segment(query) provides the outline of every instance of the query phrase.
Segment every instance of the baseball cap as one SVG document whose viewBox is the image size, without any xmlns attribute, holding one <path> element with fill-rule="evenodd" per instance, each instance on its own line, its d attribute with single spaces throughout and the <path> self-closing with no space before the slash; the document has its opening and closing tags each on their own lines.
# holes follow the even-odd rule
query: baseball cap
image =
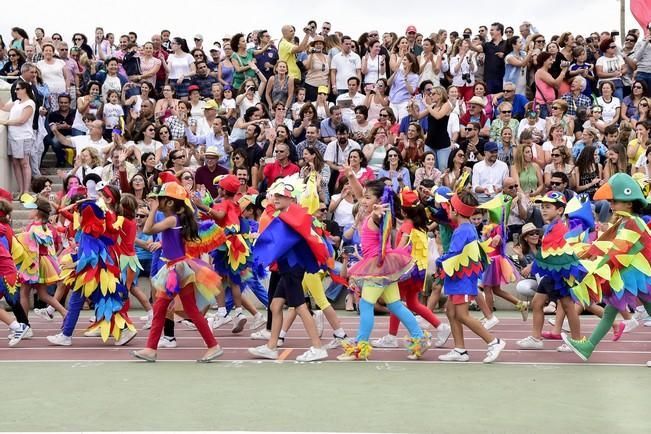
<svg viewBox="0 0 651 434">
<path fill-rule="evenodd" d="M 498 147 L 497 143 L 490 141 L 488 142 L 486 142 L 484 146 L 484 151 L 487 152 L 496 152 L 498 151 Z"/>
<path fill-rule="evenodd" d="M 415 26 L 413 25 L 409 25 L 406 30 L 406 33 L 408 33 L 412 32 L 417 33 L 417 30 Z"/>
<path fill-rule="evenodd" d="M 197 40 L 197 39 L 199 40 L 203 40 L 203 35 L 199 34 L 195 34 L 194 39 Z"/>
</svg>

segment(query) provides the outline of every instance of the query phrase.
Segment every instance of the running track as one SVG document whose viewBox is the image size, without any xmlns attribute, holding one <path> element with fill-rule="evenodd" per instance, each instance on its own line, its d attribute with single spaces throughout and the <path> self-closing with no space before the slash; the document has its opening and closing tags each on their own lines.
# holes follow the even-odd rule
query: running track
<svg viewBox="0 0 651 434">
<path fill-rule="evenodd" d="M 127 347 L 114 347 L 111 341 L 103 344 L 100 338 L 87 338 L 82 335 L 88 316 L 82 316 L 71 347 L 56 347 L 49 344 L 45 336 L 57 333 L 61 322 L 60 316 L 50 323 L 31 315 L 34 338 L 23 341 L 13 348 L 8 348 L 6 334 L 0 338 L 0 362 L 67 361 L 132 361 L 129 351 L 144 347 L 148 331 L 140 330 L 143 322 L 136 319 L 135 324 L 139 331 L 138 335 Z M 519 350 L 516 346 L 516 341 L 530 334 L 530 324 L 515 318 L 501 318 L 501 322 L 492 331 L 495 336 L 506 339 L 507 345 L 497 362 L 515 364 L 584 364 L 574 353 L 560 353 L 555 350 L 563 341 L 545 341 L 545 350 Z M 592 365 L 604 365 L 641 366 L 651 359 L 651 328 L 640 325 L 636 330 L 626 334 L 617 342 L 612 342 L 611 332 L 606 336 L 587 364 Z M 176 332 L 178 347 L 174 349 L 160 349 L 158 355 L 158 361 L 192 361 L 200 357 L 206 348 L 197 332 L 177 323 Z M 226 352 L 219 360 L 232 362 L 257 360 L 248 355 L 247 348 L 263 344 L 263 341 L 254 341 L 249 338 L 250 330 L 246 329 L 239 335 L 231 334 L 230 324 L 214 332 Z M 437 356 L 449 351 L 453 346 L 451 337 L 444 348 L 432 348 L 424 356 L 423 361 L 407 361 L 405 349 L 374 349 L 370 360 L 379 362 L 438 363 Z M 298 318 L 279 352 L 281 361 L 292 361 L 309 346 L 309 340 Z M 471 356 L 471 362 L 481 362 L 485 354 L 486 343 L 466 330 L 466 346 Z M 342 327 L 353 337 L 357 329 L 358 316 L 341 317 Z M 376 317 L 373 337 L 378 337 L 387 333 L 389 317 Z M 581 320 L 583 333 L 588 335 L 597 323 L 598 318 L 583 316 Z M 322 342 L 330 341 L 331 331 L 326 322 Z M 341 349 L 329 350 L 329 359 L 335 361 Z M 406 336 L 406 331 L 401 327 L 399 336 Z"/>
</svg>

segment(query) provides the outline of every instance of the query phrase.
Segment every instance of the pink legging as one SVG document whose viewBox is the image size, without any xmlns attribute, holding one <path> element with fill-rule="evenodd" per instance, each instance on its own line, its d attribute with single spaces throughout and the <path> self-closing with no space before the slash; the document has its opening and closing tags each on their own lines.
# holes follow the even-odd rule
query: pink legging
<svg viewBox="0 0 651 434">
<path fill-rule="evenodd" d="M 407 308 L 415 314 L 419 315 L 422 317 L 436 328 L 441 324 L 441 321 L 424 305 L 419 302 L 418 297 L 423 287 L 423 281 L 414 279 L 413 278 L 406 281 L 399 282 L 399 288 L 401 299 L 405 301 Z M 389 324 L 389 334 L 395 336 L 397 335 L 400 321 L 395 315 L 391 314 Z"/>
<path fill-rule="evenodd" d="M 179 296 L 184 310 L 196 327 L 209 349 L 217 345 L 217 341 L 214 336 L 205 318 L 198 309 L 195 298 L 193 285 L 188 285 L 180 291 Z M 146 347 L 151 349 L 156 350 L 162 333 L 167 311 L 172 299 L 165 295 L 159 295 L 153 307 L 153 316 L 151 329 L 147 341 Z"/>
</svg>

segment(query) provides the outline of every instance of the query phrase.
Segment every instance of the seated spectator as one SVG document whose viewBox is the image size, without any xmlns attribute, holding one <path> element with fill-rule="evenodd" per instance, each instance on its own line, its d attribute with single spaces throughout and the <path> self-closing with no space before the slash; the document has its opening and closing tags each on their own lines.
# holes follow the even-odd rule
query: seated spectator
<svg viewBox="0 0 651 434">
<path fill-rule="evenodd" d="M 371 142 L 365 145 L 363 149 L 364 154 L 369 166 L 376 174 L 380 171 L 387 152 L 393 145 L 389 138 L 386 127 L 381 126 L 377 126 L 372 129 Z"/>
<path fill-rule="evenodd" d="M 97 149 L 93 147 L 85 147 L 82 151 L 78 153 L 73 167 L 67 174 L 67 176 L 74 175 L 79 179 L 84 179 L 86 175 L 94 173 L 101 177 L 103 169 L 103 161 Z"/>
<path fill-rule="evenodd" d="M 229 161 L 228 155 L 232 150 L 229 140 L 227 126 L 227 120 L 223 117 L 215 117 L 213 121 L 211 130 L 208 134 L 202 135 L 195 135 L 186 122 L 185 131 L 187 142 L 193 145 L 204 145 L 208 148 L 215 149 L 220 156 L 218 162 L 224 170 L 227 170 Z"/>
<path fill-rule="evenodd" d="M 495 96 L 490 94 L 486 95 L 486 84 L 480 81 L 476 81 L 473 87 L 473 97 L 477 97 L 474 104 L 478 104 L 482 109 L 490 121 L 493 117 L 493 107 L 498 104 Z M 472 103 L 473 105 L 473 98 L 471 98 L 468 104 L 468 109 Z M 484 129 L 483 122 L 480 123 Z M 473 116 L 478 116 L 478 114 L 474 114 Z"/>
<path fill-rule="evenodd" d="M 95 120 L 89 124 L 89 135 L 73 136 L 64 136 L 59 130 L 57 125 L 51 125 L 51 129 L 59 143 L 63 146 L 74 148 L 78 156 L 85 148 L 93 148 L 97 150 L 100 155 L 104 153 L 110 145 L 103 137 L 103 122 L 99 120 Z"/>
<path fill-rule="evenodd" d="M 480 128 L 479 123 L 473 122 L 469 122 L 465 127 L 464 139 L 459 143 L 459 147 L 465 154 L 465 162 L 466 166 L 472 168 L 478 161 L 482 161 L 484 157 L 484 145 L 487 141 L 479 136 Z"/>
<path fill-rule="evenodd" d="M 198 168 L 195 175 L 195 181 L 197 185 L 203 185 L 210 193 L 213 198 L 218 198 L 218 186 L 213 183 L 216 176 L 229 174 L 226 168 L 219 164 L 219 162 L 228 157 L 225 155 L 220 154 L 220 149 L 215 146 L 208 146 L 204 153 L 205 161 L 205 165 Z"/>
<path fill-rule="evenodd" d="M 531 198 L 538 196 L 544 191 L 545 187 L 542 170 L 533 160 L 533 153 L 531 145 L 522 144 L 516 149 L 514 163 L 511 167 L 511 176 L 519 186 L 523 192 Z"/>
<path fill-rule="evenodd" d="M 550 187 L 551 178 L 553 173 L 560 172 L 564 173 L 568 178 L 571 174 L 573 167 L 571 163 L 571 158 L 569 150 L 566 146 L 561 145 L 553 148 L 550 152 L 550 156 L 551 162 L 544 167 L 544 181 L 546 186 Z"/>
<path fill-rule="evenodd" d="M 56 166 L 65 168 L 66 164 L 65 154 L 61 144 L 56 138 L 55 134 L 51 132 L 51 124 L 54 124 L 62 135 L 68 138 L 72 133 L 72 128 L 75 118 L 75 111 L 70 109 L 70 96 L 66 94 L 62 94 L 58 96 L 59 110 L 48 113 L 48 118 L 46 122 L 50 130 L 50 133 L 43 139 L 44 147 L 43 156 L 51 146 L 55 153 L 57 161 Z"/>
<path fill-rule="evenodd" d="M 568 105 L 566 101 L 562 99 L 556 99 L 551 104 L 551 114 L 545 118 L 547 135 L 550 136 L 550 131 L 552 126 L 559 124 L 564 128 L 565 133 L 568 137 L 572 137 L 574 132 L 574 117 L 567 115 Z"/>
<path fill-rule="evenodd" d="M 408 128 L 411 123 L 416 122 L 420 125 L 423 131 L 427 131 L 428 128 L 427 117 L 420 119 L 419 118 L 420 109 L 418 103 L 414 101 L 415 102 L 410 102 L 407 106 L 408 115 L 402 118 L 400 122 L 399 131 L 399 135 L 398 140 L 403 141 L 405 140 Z M 429 84 L 429 92 L 431 92 L 431 84 Z"/>
<path fill-rule="evenodd" d="M 525 116 L 526 106 L 529 102 L 524 94 L 516 93 L 516 85 L 510 82 L 505 82 L 503 86 L 503 91 L 502 96 L 497 95 L 497 101 L 498 111 L 500 105 L 505 102 L 511 103 L 512 117 L 513 118 L 519 121 Z"/>
<path fill-rule="evenodd" d="M 618 143 L 608 148 L 603 170 L 603 179 L 608 180 L 613 175 L 617 173 L 626 173 L 630 174 L 631 172 L 626 153 L 626 148 Z M 639 159 L 637 163 L 640 163 Z"/>
<path fill-rule="evenodd" d="M 641 173 L 651 180 L 651 147 L 647 147 L 645 154 L 640 157 L 640 158 L 633 168 L 633 173 Z"/>
<path fill-rule="evenodd" d="M 359 92 L 360 80 L 357 76 L 353 76 L 347 79 L 348 92 L 340 94 L 339 95 L 336 100 L 336 105 L 341 108 L 343 122 L 350 126 L 355 119 L 355 115 L 354 108 L 364 104 L 365 100 L 365 95 Z"/>
<path fill-rule="evenodd" d="M 298 119 L 294 121 L 292 132 L 293 141 L 297 143 L 305 141 L 306 137 L 306 132 L 307 128 L 311 125 L 317 124 L 316 108 L 310 103 L 305 103 L 299 111 L 298 115 Z M 302 153 L 298 153 L 299 159 Z"/>
<path fill-rule="evenodd" d="M 276 179 L 283 177 L 289 176 L 300 171 L 299 167 L 290 161 L 290 149 L 288 144 L 284 143 L 279 143 L 275 145 L 274 154 L 276 158 L 266 158 L 261 160 L 261 167 L 265 182 L 267 187 L 271 186 Z"/>
<path fill-rule="evenodd" d="M 319 140 L 319 129 L 318 124 L 308 125 L 305 129 L 305 139 L 296 145 L 296 152 L 299 158 L 298 163 L 301 167 L 305 164 L 302 158 L 303 154 L 303 150 L 308 147 L 312 147 L 318 149 L 322 156 L 324 155 L 327 149 L 327 145 Z"/>
<path fill-rule="evenodd" d="M 264 157 L 262 146 L 257 142 L 261 132 L 260 126 L 256 124 L 251 124 L 246 127 L 245 138 L 231 142 L 233 150 L 241 149 L 245 151 L 248 160 L 250 164 L 252 184 L 256 187 L 263 176 L 259 172 L 261 161 Z"/>
<path fill-rule="evenodd" d="M 598 155 L 596 147 L 592 145 L 586 145 L 583 149 L 576 160 L 575 166 L 572 172 L 573 182 L 575 186 L 576 192 L 591 199 L 599 186 L 603 183 L 602 174 L 602 168 L 600 164 L 595 161 Z"/>
<path fill-rule="evenodd" d="M 345 124 L 341 123 L 336 128 L 336 140 L 329 143 L 324 154 L 324 160 L 331 170 L 331 175 L 329 189 L 330 193 L 334 191 L 334 184 L 342 171 L 343 165 L 347 162 L 350 152 L 354 149 L 361 149 L 360 145 L 353 140 L 349 139 L 349 127 Z"/>
<path fill-rule="evenodd" d="M 601 96 L 597 97 L 596 104 L 602 108 L 602 118 L 606 125 L 614 124 L 618 124 L 621 118 L 621 100 L 614 94 L 615 90 L 615 85 L 609 81 L 604 81 L 599 86 Z"/>
<path fill-rule="evenodd" d="M 591 145 L 595 147 L 599 155 L 599 161 L 605 160 L 608 149 L 605 145 L 603 145 L 599 139 L 599 133 L 595 128 L 587 127 L 589 128 L 584 128 L 581 140 L 574 144 L 572 148 L 572 156 L 575 161 L 579 158 L 578 157 L 585 146 Z"/>
<path fill-rule="evenodd" d="M 113 185 L 118 188 L 123 192 L 132 193 L 124 184 L 128 184 L 128 183 L 138 170 L 135 166 L 128 161 L 126 161 L 127 156 L 124 147 L 118 144 L 113 144 L 107 152 L 108 160 L 103 167 L 100 175 L 103 182 Z M 120 173 L 120 167 L 124 173 L 125 174 Z"/>
<path fill-rule="evenodd" d="M 405 165 L 399 150 L 397 147 L 393 147 L 388 150 L 384 160 L 382 169 L 379 171 L 378 178 L 388 178 L 391 182 L 394 192 L 398 193 L 402 188 L 406 187 L 411 188 L 411 181 L 409 171 Z"/>
<path fill-rule="evenodd" d="M 489 136 L 491 141 L 497 142 L 500 140 L 502 129 L 508 126 L 513 131 L 517 131 L 519 124 L 518 120 L 514 119 L 512 116 L 512 105 L 506 101 L 498 105 L 498 116 L 492 121 Z"/>
<path fill-rule="evenodd" d="M 562 98 L 566 103 L 568 108 L 567 113 L 570 116 L 576 116 L 579 109 L 583 107 L 589 109 L 592 105 L 592 99 L 584 94 L 583 94 L 587 81 L 583 76 L 578 76 L 570 81 L 570 91 L 562 96 Z"/>
<path fill-rule="evenodd" d="M 471 167 L 466 166 L 466 152 L 462 149 L 454 149 L 450 154 L 447 162 L 447 166 L 442 176 L 442 185 L 454 190 L 456 190 L 457 184 L 464 172 L 471 172 Z"/>
<path fill-rule="evenodd" d="M 193 86 L 197 86 L 199 93 L 202 98 L 209 99 L 212 97 L 212 85 L 218 82 L 216 77 L 210 75 L 210 71 L 207 64 L 205 60 L 200 60 L 195 63 L 197 73 L 191 78 L 190 85 Z"/>
<path fill-rule="evenodd" d="M 628 143 L 627 150 L 628 161 L 629 165 L 633 165 L 637 163 L 640 157 L 646 153 L 646 149 L 649 147 L 650 139 L 651 123 L 647 122 L 638 123 L 635 128 L 635 138 Z"/>
<path fill-rule="evenodd" d="M 369 143 L 372 128 L 372 124 L 368 120 L 368 111 L 367 106 L 361 105 L 354 108 L 355 118 L 351 121 L 350 125 L 352 134 L 354 140 L 361 144 Z"/>
<path fill-rule="evenodd" d="M 479 135 L 483 137 L 488 138 L 490 134 L 491 118 L 485 113 L 484 108 L 485 102 L 479 97 L 475 96 L 470 99 L 468 103 L 468 109 L 461 117 L 459 121 L 461 126 L 467 126 L 470 122 L 476 123 L 480 126 Z M 460 136 L 465 139 L 465 132 L 462 127 Z"/>
<path fill-rule="evenodd" d="M 535 207 L 533 206 L 529 195 L 522 191 L 516 179 L 509 177 L 505 177 L 503 184 L 503 191 L 506 196 L 510 196 L 512 200 L 511 205 L 511 210 L 507 223 L 509 235 L 509 239 L 513 239 L 513 234 L 519 234 L 524 224 L 534 213 Z"/>
<path fill-rule="evenodd" d="M 545 153 L 545 163 L 548 164 L 552 161 L 551 154 L 553 148 L 560 147 L 564 147 L 568 149 L 568 150 L 572 148 L 572 143 L 571 139 L 566 136 L 564 127 L 560 124 L 556 124 L 550 128 L 549 133 L 548 140 L 542 144 L 542 149 Z"/>
<path fill-rule="evenodd" d="M 484 147 L 484 160 L 479 162 L 473 166 L 472 173 L 472 190 L 476 195 L 480 203 L 484 203 L 490 200 L 502 191 L 503 180 L 508 176 L 509 172 L 508 166 L 504 162 L 497 160 L 498 150 L 498 145 L 494 142 L 487 142 Z"/>
<path fill-rule="evenodd" d="M 418 189 L 420 186 L 423 180 L 429 180 L 433 181 L 437 184 L 439 182 L 442 174 L 441 173 L 436 166 L 435 155 L 433 152 L 429 151 L 424 154 L 423 163 L 422 167 L 417 168 L 415 172 L 414 179 L 414 189 Z"/>
<path fill-rule="evenodd" d="M 340 193 L 333 195 L 329 207 L 329 211 L 332 215 L 335 222 L 341 227 L 345 227 L 353 224 L 354 221 L 352 213 L 353 207 L 355 204 L 355 198 L 351 188 L 348 183 L 348 179 L 344 177 L 340 183 L 341 187 Z"/>
<path fill-rule="evenodd" d="M 316 175 L 316 182 L 317 190 L 320 200 L 325 203 L 328 203 L 329 199 L 328 187 L 330 179 L 330 168 L 325 163 L 321 154 L 317 148 L 312 147 L 308 147 L 303 150 L 302 157 L 304 164 L 299 172 L 302 179 L 307 180 L 314 172 Z"/>
<path fill-rule="evenodd" d="M 540 118 L 538 108 L 534 102 L 529 102 L 525 107 L 525 117 L 520 121 L 517 133 L 518 142 L 526 129 L 531 130 L 532 138 L 538 143 L 542 143 L 546 137 L 545 120 Z"/>
<path fill-rule="evenodd" d="M 405 165 L 408 169 L 412 180 L 415 175 L 416 170 L 422 165 L 426 151 L 425 148 L 425 138 L 423 131 L 418 123 L 413 123 L 408 129 L 406 139 L 400 142 L 398 147 L 401 153 L 401 156 Z"/>
<path fill-rule="evenodd" d="M 344 123 L 343 120 L 341 108 L 335 105 L 330 107 L 329 112 L 329 117 L 321 121 L 320 130 L 321 136 L 321 140 L 325 143 L 329 143 L 337 140 L 336 133 L 336 128 Z"/>
<path fill-rule="evenodd" d="M 557 191 L 563 193 L 567 201 L 573 198 L 577 194 L 572 190 L 570 188 L 570 180 L 567 174 L 564 172 L 558 171 L 560 172 L 554 172 L 551 174 L 549 186 L 550 190 Z"/>
</svg>

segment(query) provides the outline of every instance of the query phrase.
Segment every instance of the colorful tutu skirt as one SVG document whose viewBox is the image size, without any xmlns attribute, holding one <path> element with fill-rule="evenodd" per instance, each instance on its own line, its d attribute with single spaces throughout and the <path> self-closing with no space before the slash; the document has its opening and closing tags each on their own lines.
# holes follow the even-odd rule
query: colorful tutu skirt
<svg viewBox="0 0 651 434">
<path fill-rule="evenodd" d="M 151 280 L 152 286 L 159 294 L 159 296 L 166 296 L 172 298 L 179 294 L 182 289 L 188 285 L 193 285 L 198 308 L 200 310 L 214 303 L 216 295 L 220 292 L 221 282 L 220 276 L 205 262 L 199 259 L 193 258 L 181 258 L 180 260 L 172 261 L 165 264 Z"/>
<path fill-rule="evenodd" d="M 483 286 L 499 286 L 515 282 L 518 277 L 516 269 L 510 259 L 500 255 L 489 258 L 492 261 L 486 266 L 482 275 L 481 279 Z"/>
<path fill-rule="evenodd" d="M 211 256 L 213 260 L 213 264 L 215 271 L 233 284 L 239 286 L 252 277 L 253 257 L 250 246 L 241 234 L 234 234 L 226 237 L 226 241 L 223 245 L 211 252 Z"/>
<path fill-rule="evenodd" d="M 120 260 L 121 280 L 124 285 L 130 290 L 138 278 L 140 273 L 143 269 L 136 255 L 121 255 Z"/>
<path fill-rule="evenodd" d="M 392 251 L 385 254 L 384 261 L 380 264 L 380 257 L 364 257 L 349 269 L 348 274 L 351 281 L 356 285 L 361 287 L 366 283 L 378 286 L 383 286 L 410 278 L 411 272 L 415 265 L 412 257 L 401 252 Z"/>
<path fill-rule="evenodd" d="M 45 256 L 38 255 L 34 258 L 35 260 L 29 272 L 21 274 L 22 281 L 27 284 L 33 285 L 38 284 L 43 284 L 48 285 L 56 283 L 61 280 L 60 274 L 62 273 L 58 259 L 54 256 L 45 255 Z"/>
</svg>

